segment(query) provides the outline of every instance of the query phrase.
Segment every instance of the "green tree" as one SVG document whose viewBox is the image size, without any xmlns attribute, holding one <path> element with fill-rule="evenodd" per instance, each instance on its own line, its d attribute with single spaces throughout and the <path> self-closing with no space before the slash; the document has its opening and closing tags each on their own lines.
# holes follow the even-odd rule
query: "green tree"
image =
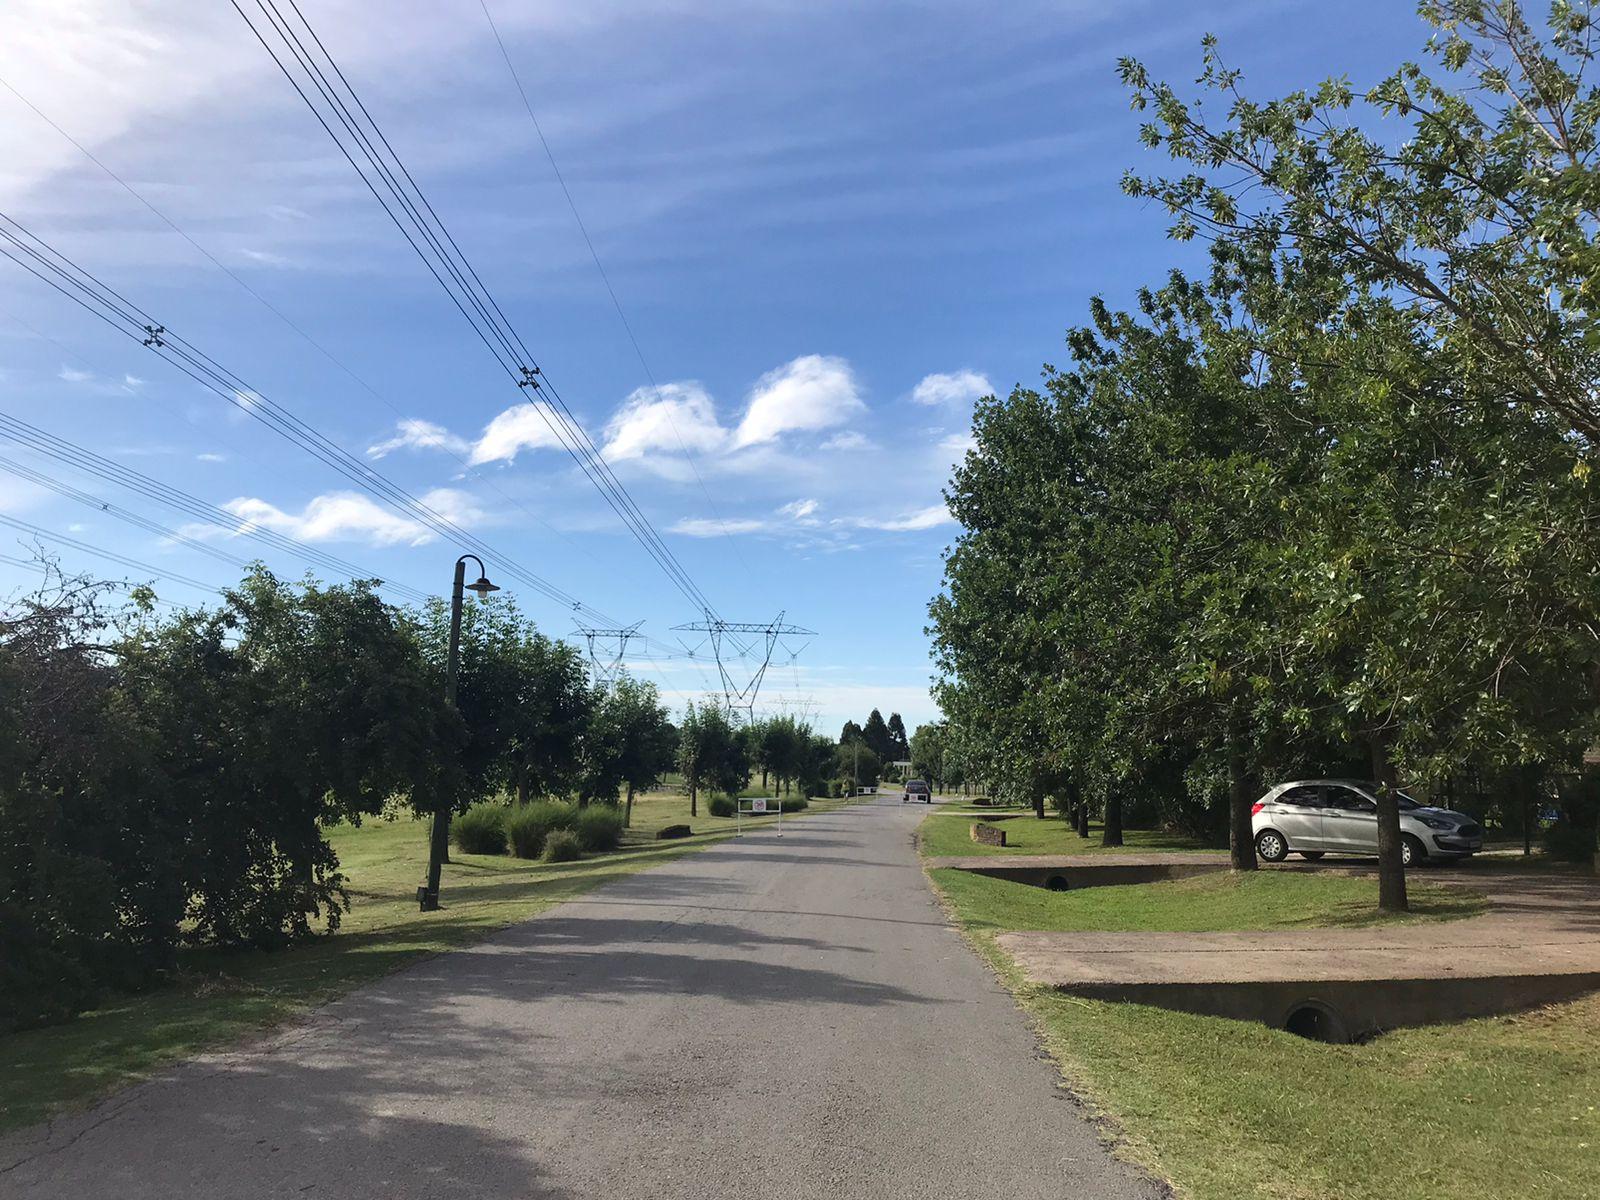
<svg viewBox="0 0 1600 1200">
<path fill-rule="evenodd" d="M 863 728 L 862 734 L 865 744 L 882 763 L 892 761 L 894 757 L 894 743 L 887 725 L 879 710 L 874 708 Z"/>
<path fill-rule="evenodd" d="M 944 776 L 943 772 L 946 730 L 943 722 L 919 725 L 911 736 L 909 742 L 909 756 L 914 774 L 930 780 L 940 790 L 944 790 Z"/>
<path fill-rule="evenodd" d="M 691 817 L 696 816 L 698 794 L 710 765 L 708 747 L 707 716 L 716 711 L 711 702 L 698 706 L 692 701 L 686 705 L 684 716 L 678 727 L 678 743 L 676 751 L 676 766 L 689 795 Z"/>
<path fill-rule="evenodd" d="M 1470 757 L 1496 768 L 1569 767 L 1594 730 L 1594 644 L 1592 467 L 1600 338 L 1595 326 L 1595 90 L 1586 78 L 1593 56 L 1587 6 L 1554 5 L 1546 37 L 1538 36 L 1513 2 L 1423 4 L 1439 35 L 1430 44 L 1444 77 L 1409 63 L 1360 96 L 1342 80 L 1266 102 L 1250 101 L 1208 40 L 1201 86 L 1226 98 L 1220 124 L 1133 62 L 1122 65 L 1137 104 L 1153 114 L 1143 138 L 1191 168 L 1179 178 L 1128 178 L 1129 192 L 1158 198 L 1177 216 L 1172 234 L 1212 240 L 1212 290 L 1229 310 L 1232 337 L 1271 370 L 1293 376 L 1314 428 L 1329 431 L 1316 471 L 1321 491 L 1296 507 L 1285 547 L 1306 579 L 1283 623 L 1306 634 L 1290 645 L 1297 695 L 1284 708 L 1302 730 L 1363 745 L 1378 779 L 1448 770 Z M 1387 786 L 1379 809 L 1383 906 L 1404 907 L 1396 806 Z M 1386 119 L 1408 125 L 1399 137 L 1381 133 Z"/>
<path fill-rule="evenodd" d="M 636 680 L 624 673 L 614 681 L 601 707 L 618 751 L 617 773 L 625 790 L 624 825 L 631 824 L 631 814 L 635 793 L 656 787 L 665 773 L 673 766 L 678 738 L 654 684 Z"/>
<path fill-rule="evenodd" d="M 565 795 L 580 789 L 582 736 L 594 702 L 578 651 L 541 633 L 510 597 L 498 595 L 463 607 L 455 703 L 468 733 L 460 756 L 461 786 L 453 804 L 460 808 L 496 791 L 512 792 L 520 804 L 532 797 Z M 424 650 L 441 688 L 448 645 L 449 607 L 436 599 L 425 608 L 421 620 Z"/>
<path fill-rule="evenodd" d="M 902 716 L 897 712 L 893 712 L 886 725 L 890 740 L 890 749 L 896 761 L 907 761 L 910 757 L 909 743 L 906 729 Z"/>
</svg>

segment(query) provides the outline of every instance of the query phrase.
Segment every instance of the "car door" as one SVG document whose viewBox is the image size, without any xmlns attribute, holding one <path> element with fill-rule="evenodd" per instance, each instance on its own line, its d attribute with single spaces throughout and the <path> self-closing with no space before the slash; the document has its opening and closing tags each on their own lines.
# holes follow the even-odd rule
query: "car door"
<svg viewBox="0 0 1600 1200">
<path fill-rule="evenodd" d="M 1328 794 L 1323 816 L 1323 833 L 1328 851 L 1365 855 L 1377 853 L 1377 825 L 1375 800 L 1356 789 L 1342 785 L 1332 785 L 1327 790 Z"/>
<path fill-rule="evenodd" d="M 1319 785 L 1301 785 L 1287 789 L 1274 800 L 1273 825 L 1285 836 L 1292 850 L 1318 850 L 1324 848 L 1323 813 L 1324 803 L 1324 788 Z"/>
</svg>

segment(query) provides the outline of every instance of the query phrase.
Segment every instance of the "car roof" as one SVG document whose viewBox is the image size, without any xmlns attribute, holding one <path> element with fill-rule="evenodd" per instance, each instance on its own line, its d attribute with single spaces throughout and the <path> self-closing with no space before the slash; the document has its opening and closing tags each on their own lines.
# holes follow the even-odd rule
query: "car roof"
<svg viewBox="0 0 1600 1200">
<path fill-rule="evenodd" d="M 1288 781 L 1276 786 L 1282 788 L 1300 786 L 1306 786 L 1335 784 L 1366 788 L 1373 786 L 1373 781 L 1348 778 L 1311 778 Z"/>
</svg>

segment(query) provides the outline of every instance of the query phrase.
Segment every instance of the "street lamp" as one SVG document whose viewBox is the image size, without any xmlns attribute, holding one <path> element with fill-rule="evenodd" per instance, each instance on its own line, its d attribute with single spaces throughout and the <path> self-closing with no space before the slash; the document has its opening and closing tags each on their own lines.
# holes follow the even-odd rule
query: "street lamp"
<svg viewBox="0 0 1600 1200">
<path fill-rule="evenodd" d="M 476 555 L 464 554 L 456 561 L 453 581 L 445 692 L 447 702 L 454 707 L 456 700 L 458 658 L 464 591 L 471 590 L 481 599 L 500 588 L 488 580 L 483 562 Z M 431 827 L 428 871 L 426 883 L 418 887 L 417 896 L 422 912 L 438 910 L 442 866 L 447 854 L 451 804 L 442 797 L 436 797 L 437 804 Z M 471 584 L 465 583 L 467 559 L 476 562 L 479 570 L 479 578 Z"/>
</svg>

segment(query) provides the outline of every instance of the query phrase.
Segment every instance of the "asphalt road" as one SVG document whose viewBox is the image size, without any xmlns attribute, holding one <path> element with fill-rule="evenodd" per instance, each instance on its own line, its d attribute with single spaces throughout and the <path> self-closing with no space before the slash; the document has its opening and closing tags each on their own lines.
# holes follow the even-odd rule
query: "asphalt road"
<svg viewBox="0 0 1600 1200">
<path fill-rule="evenodd" d="M 160 1200 L 324 1196 L 346 1200 L 474 1197 L 689 1197 L 708 1200 L 997 1197 L 1096 1200 L 1164 1196 L 1166 1191 L 1110 1157 L 1057 1080 L 1008 995 L 942 918 L 916 863 L 911 833 L 927 809 L 893 800 L 793 821 L 611 884 L 476 946 L 414 965 L 254 1045 L 187 1064 L 88 1111 L 0 1142 L 0 1196 Z"/>
</svg>

